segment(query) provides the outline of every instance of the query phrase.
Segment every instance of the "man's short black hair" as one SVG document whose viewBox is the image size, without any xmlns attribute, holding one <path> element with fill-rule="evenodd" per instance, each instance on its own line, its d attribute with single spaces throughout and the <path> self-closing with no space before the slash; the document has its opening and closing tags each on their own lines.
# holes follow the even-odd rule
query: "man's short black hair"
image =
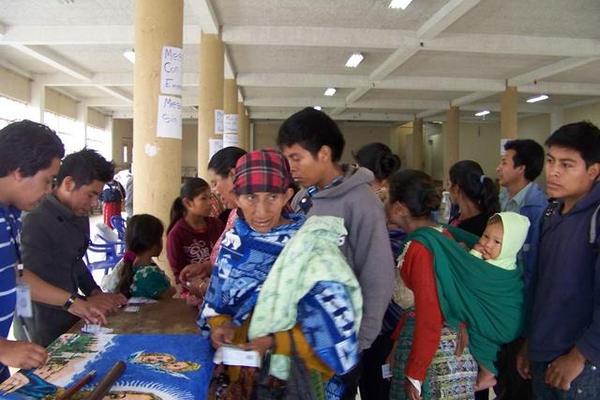
<svg viewBox="0 0 600 400">
<path fill-rule="evenodd" d="M 64 156 L 64 145 L 54 131 L 45 125 L 28 120 L 21 120 L 23 121 L 13 122 L 0 130 L 0 177 L 3 177 L 16 170 L 20 170 L 21 174 L 26 177 L 35 175 L 39 171 L 49 168 L 53 160 L 57 158 L 60 159 Z"/>
<path fill-rule="evenodd" d="M 504 145 L 505 150 L 512 150 L 516 153 L 513 157 L 513 163 L 514 167 L 524 166 L 525 168 L 524 176 L 527 181 L 534 181 L 541 173 L 543 169 L 545 158 L 545 153 L 543 147 L 535 141 L 530 139 L 519 139 L 506 142 L 505 147 Z"/>
<path fill-rule="evenodd" d="M 65 177 L 70 176 L 74 181 L 77 187 L 89 184 L 96 180 L 105 183 L 113 179 L 114 171 L 114 165 L 94 150 L 85 148 L 77 152 L 68 155 L 63 161 L 57 177 L 58 185 L 61 184 Z"/>
<path fill-rule="evenodd" d="M 587 167 L 600 162 L 600 129 L 588 121 L 580 121 L 580 122 L 568 124 L 563 126 L 558 129 L 546 140 L 545 145 L 549 147 L 554 146 L 563 147 L 577 151 L 585 162 Z"/>
<path fill-rule="evenodd" d="M 311 107 L 307 107 L 289 117 L 280 127 L 277 139 L 277 143 L 280 148 L 284 146 L 291 146 L 298 144 L 311 153 L 315 158 L 322 146 L 328 146 L 332 152 L 332 161 L 335 162 L 339 161 L 342 155 L 345 143 L 344 137 L 336 123 L 325 113 Z"/>
</svg>

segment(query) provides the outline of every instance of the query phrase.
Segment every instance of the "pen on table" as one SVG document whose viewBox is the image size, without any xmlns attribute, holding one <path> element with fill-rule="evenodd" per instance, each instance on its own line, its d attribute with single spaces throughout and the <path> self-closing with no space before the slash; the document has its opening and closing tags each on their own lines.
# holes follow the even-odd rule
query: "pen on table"
<svg viewBox="0 0 600 400">
<path fill-rule="evenodd" d="M 18 318 L 19 318 L 22 328 L 24 334 L 27 340 L 27 341 L 32 342 L 32 340 L 30 334 L 26 325 L 25 320 L 23 317 L 19 316 Z"/>
<path fill-rule="evenodd" d="M 101 400 L 104 396 L 110 389 L 115 382 L 120 376 L 126 368 L 126 364 L 122 361 L 118 361 L 98 384 L 91 394 L 85 399 L 90 400 Z"/>
<path fill-rule="evenodd" d="M 62 395 L 57 398 L 57 400 L 68 400 L 74 395 L 83 387 L 93 379 L 97 371 L 92 370 L 72 386 L 65 391 Z"/>
</svg>

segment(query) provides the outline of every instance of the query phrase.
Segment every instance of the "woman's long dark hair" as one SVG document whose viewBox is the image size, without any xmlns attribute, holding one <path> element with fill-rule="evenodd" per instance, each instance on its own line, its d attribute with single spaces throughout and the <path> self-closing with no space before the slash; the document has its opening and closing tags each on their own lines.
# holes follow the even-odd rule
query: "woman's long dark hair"
<svg viewBox="0 0 600 400">
<path fill-rule="evenodd" d="M 185 216 L 186 210 L 185 206 L 183 203 L 183 199 L 193 200 L 197 196 L 210 189 L 209 185 L 204 179 L 195 177 L 186 179 L 182 185 L 180 191 L 180 196 L 175 199 L 170 210 L 170 222 L 167 231 L 167 235 L 176 223 Z"/>
<path fill-rule="evenodd" d="M 422 171 L 408 169 L 397 172 L 389 178 L 389 202 L 392 203 L 398 202 L 403 203 L 409 210 L 412 217 L 420 217 L 431 216 L 432 212 L 439 209 L 441 201 L 441 197 L 431 177 Z"/>
<path fill-rule="evenodd" d="M 477 162 L 470 160 L 464 160 L 456 163 L 449 169 L 449 176 L 451 184 L 457 185 L 460 190 L 472 201 L 476 204 L 482 213 L 489 216 L 500 211 L 500 207 L 498 195 L 498 190 L 494 181 L 485 175 L 482 168 Z"/>
<path fill-rule="evenodd" d="M 153 247 L 162 244 L 162 238 L 164 231 L 164 227 L 161 221 L 157 218 L 149 214 L 139 214 L 131 217 L 128 221 L 125 237 L 126 253 L 123 260 L 124 264 L 119 277 L 118 292 L 130 298 L 130 288 L 133 281 L 134 272 L 133 267 L 133 263 L 135 259 L 135 255 L 149 250 Z"/>
</svg>

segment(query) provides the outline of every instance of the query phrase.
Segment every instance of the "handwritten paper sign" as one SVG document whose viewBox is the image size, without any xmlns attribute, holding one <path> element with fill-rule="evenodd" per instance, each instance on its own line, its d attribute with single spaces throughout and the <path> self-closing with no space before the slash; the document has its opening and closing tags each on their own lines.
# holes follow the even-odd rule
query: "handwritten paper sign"
<svg viewBox="0 0 600 400">
<path fill-rule="evenodd" d="M 215 112 L 214 129 L 214 133 L 219 135 L 224 133 L 224 110 L 218 109 L 217 109 L 213 112 Z"/>
<path fill-rule="evenodd" d="M 234 134 L 224 133 L 223 138 L 223 148 L 228 147 L 238 147 L 239 143 L 239 138 L 237 134 Z"/>
<path fill-rule="evenodd" d="M 224 119 L 224 134 L 237 134 L 238 132 L 238 114 L 225 114 Z"/>
<path fill-rule="evenodd" d="M 180 95 L 182 94 L 183 58 L 183 50 L 180 48 L 164 46 L 162 51 L 161 74 L 161 93 L 167 94 Z"/>
<path fill-rule="evenodd" d="M 223 148 L 223 140 L 221 139 L 209 139 L 209 159 L 217 152 Z"/>
<path fill-rule="evenodd" d="M 157 133 L 157 137 L 178 139 L 182 139 L 182 106 L 181 99 L 177 97 L 160 95 L 158 99 Z"/>
</svg>

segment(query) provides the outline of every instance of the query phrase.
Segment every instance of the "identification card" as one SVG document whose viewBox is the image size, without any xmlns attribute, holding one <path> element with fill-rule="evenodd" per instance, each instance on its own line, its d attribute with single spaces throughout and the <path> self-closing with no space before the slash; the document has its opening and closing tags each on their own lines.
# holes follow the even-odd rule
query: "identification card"
<svg viewBox="0 0 600 400">
<path fill-rule="evenodd" d="M 390 365 L 386 363 L 381 366 L 382 374 L 383 379 L 388 379 L 392 378 L 392 373 L 390 367 Z"/>
<path fill-rule="evenodd" d="M 16 288 L 16 312 L 19 317 L 30 318 L 33 316 L 32 311 L 31 293 L 28 285 L 24 283 L 19 283 Z"/>
</svg>

